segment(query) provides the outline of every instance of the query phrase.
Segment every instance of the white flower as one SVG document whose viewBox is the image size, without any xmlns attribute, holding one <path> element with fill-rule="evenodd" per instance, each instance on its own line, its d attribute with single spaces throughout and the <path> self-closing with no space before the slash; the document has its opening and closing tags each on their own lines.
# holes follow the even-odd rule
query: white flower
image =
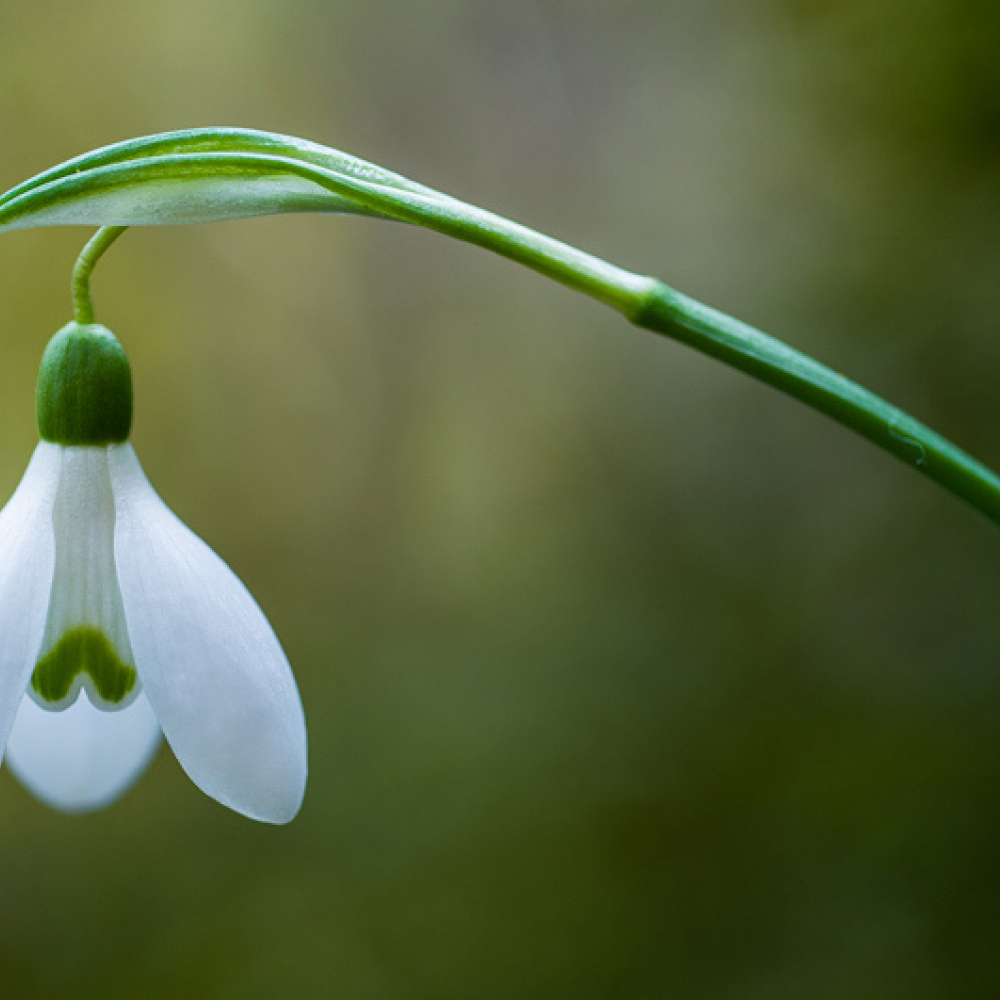
<svg viewBox="0 0 1000 1000">
<path fill-rule="evenodd" d="M 297 688 L 284 653 L 257 604 L 225 563 L 175 517 L 152 489 L 127 438 L 131 417 L 131 377 L 125 420 L 121 371 L 108 373 L 125 355 L 104 327 L 70 325 L 55 337 L 46 353 L 39 382 L 39 424 L 43 437 L 15 494 L 0 514 L 0 744 L 10 769 L 35 795 L 56 808 L 74 812 L 99 808 L 121 795 L 152 760 L 162 731 L 184 770 L 201 789 L 228 807 L 255 819 L 282 824 L 293 818 L 301 805 L 307 772 L 305 723 Z M 95 355 L 94 342 L 107 354 L 111 337 L 115 364 Z"/>
</svg>

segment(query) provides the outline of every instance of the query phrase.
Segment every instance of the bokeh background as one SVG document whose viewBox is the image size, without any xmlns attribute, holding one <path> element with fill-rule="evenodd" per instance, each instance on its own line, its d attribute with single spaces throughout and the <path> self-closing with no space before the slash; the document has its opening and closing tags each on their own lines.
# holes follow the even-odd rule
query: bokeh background
<svg viewBox="0 0 1000 1000">
<path fill-rule="evenodd" d="M 4 997 L 701 998 L 1000 996 L 1000 535 L 981 516 L 823 418 L 719 365 L 630 327 L 615 314 L 501 260 L 427 232 L 363 220 L 290 217 L 127 233 L 94 276 L 99 318 L 116 330 L 134 359 L 138 452 L 161 495 L 247 580 L 281 637 L 298 676 L 311 730 L 311 781 L 302 815 L 285 829 L 254 825 L 198 793 L 166 750 L 122 802 L 100 814 L 70 819 L 49 811 L 0 773 L 0 991 Z M 133 135 L 199 124 L 242 124 L 298 134 L 345 149 L 575 243 L 754 322 L 881 392 L 994 465 L 1000 462 L 1000 14 L 994 0 L 326 0 L 93 0 L 85 5 L 44 0 L 0 7 L 0 187 L 92 147 Z M 15 232 L 0 239 L 0 492 L 13 491 L 35 442 L 32 393 L 46 338 L 69 318 L 68 275 L 84 230 Z"/>
</svg>

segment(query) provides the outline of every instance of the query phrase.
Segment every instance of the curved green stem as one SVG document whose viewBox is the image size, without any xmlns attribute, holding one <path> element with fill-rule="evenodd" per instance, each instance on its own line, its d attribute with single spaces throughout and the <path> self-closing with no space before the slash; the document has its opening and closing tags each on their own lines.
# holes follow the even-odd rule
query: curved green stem
<svg viewBox="0 0 1000 1000">
<path fill-rule="evenodd" d="M 965 500 L 1000 525 L 1000 477 L 947 440 L 886 401 L 825 366 L 748 325 L 694 301 L 654 279 L 634 274 L 550 237 L 341 152 L 289 136 L 232 128 L 185 130 L 129 140 L 69 160 L 0 195 L 0 230 L 50 224 L 106 225 L 83 250 L 74 273 L 74 300 L 78 322 L 93 322 L 88 278 L 95 262 L 127 224 L 183 223 L 275 213 L 308 211 L 346 213 L 410 223 L 486 248 L 615 308 L 639 326 L 670 337 L 756 377 L 839 421 Z"/>
<path fill-rule="evenodd" d="M 788 394 L 840 422 L 971 504 L 994 522 L 1000 525 L 1000 476 L 909 415 L 845 377 L 749 325 L 699 303 L 658 282 L 630 317 L 637 325 L 672 338 L 739 369 Z"/>
<path fill-rule="evenodd" d="M 72 298 L 74 306 L 74 318 L 79 325 L 94 324 L 95 316 L 90 290 L 90 276 L 98 260 L 126 229 L 126 226 L 107 226 L 102 228 L 87 242 L 80 254 L 72 271 Z"/>
</svg>

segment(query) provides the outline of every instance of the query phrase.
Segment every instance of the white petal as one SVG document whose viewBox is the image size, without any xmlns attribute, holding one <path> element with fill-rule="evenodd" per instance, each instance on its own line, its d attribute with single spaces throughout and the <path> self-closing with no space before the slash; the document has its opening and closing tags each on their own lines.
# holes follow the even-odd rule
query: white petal
<svg viewBox="0 0 1000 1000">
<path fill-rule="evenodd" d="M 134 667 L 115 566 L 114 547 L 115 509 L 110 480 L 107 447 L 61 447 L 61 471 L 51 518 L 55 542 L 55 565 L 45 631 L 39 657 L 44 658 L 70 633 L 82 630 L 99 632 L 110 645 L 124 671 Z M 100 696 L 95 678 L 84 670 L 75 676 L 65 696 L 45 698 L 35 688 L 36 674 L 28 688 L 29 694 L 43 710 L 58 711 L 73 704 L 81 690 L 85 689 L 93 705 L 106 710 L 120 710 L 128 706 L 139 693 L 141 686 L 138 682 L 119 701 L 107 701 Z"/>
<path fill-rule="evenodd" d="M 85 695 L 69 708 L 57 712 L 41 709 L 28 695 L 23 698 L 7 746 L 7 763 L 18 779 L 37 797 L 54 808 L 68 812 L 83 812 L 102 808 L 122 795 L 150 763 L 159 744 L 160 734 L 156 719 L 145 697 L 141 695 L 126 709 L 110 712 L 94 707 Z"/>
<path fill-rule="evenodd" d="M 13 496 L 0 513 L 0 749 L 5 745 L 41 645 L 48 607 L 54 567 L 54 541 L 52 523 L 52 510 L 59 479 L 61 447 L 43 441 L 37 447 L 21 482 Z"/>
<path fill-rule="evenodd" d="M 172 514 L 149 485 L 130 444 L 109 447 L 109 466 L 116 506 L 115 557 L 130 639 L 140 680 L 167 739 L 185 771 L 203 791 L 229 807 L 252 818 L 277 823 L 288 822 L 297 813 L 303 797 L 307 770 L 305 722 L 296 685 L 283 651 L 257 604 L 226 564 Z"/>
</svg>

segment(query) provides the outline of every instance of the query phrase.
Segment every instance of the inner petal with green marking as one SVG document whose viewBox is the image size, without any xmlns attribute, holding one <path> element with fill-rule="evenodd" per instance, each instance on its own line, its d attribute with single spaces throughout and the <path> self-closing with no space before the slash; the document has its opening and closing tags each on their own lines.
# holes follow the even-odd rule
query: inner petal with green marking
<svg viewBox="0 0 1000 1000">
<path fill-rule="evenodd" d="M 38 661 L 31 679 L 32 689 L 47 702 L 56 703 L 65 701 L 79 676 L 87 673 L 100 700 L 112 704 L 119 704 L 132 692 L 137 680 L 136 670 L 121 661 L 110 642 L 99 629 L 91 627 L 78 627 L 64 634 L 52 650 Z M 81 677 L 77 689 L 85 680 Z"/>
<path fill-rule="evenodd" d="M 55 565 L 44 636 L 27 694 L 42 708 L 57 712 L 72 706 L 83 691 L 93 705 L 108 712 L 128 707 L 142 688 L 136 672 L 116 569 L 114 549 L 115 509 L 105 446 L 61 446 L 61 467 L 52 516 L 55 546 Z"/>
</svg>

